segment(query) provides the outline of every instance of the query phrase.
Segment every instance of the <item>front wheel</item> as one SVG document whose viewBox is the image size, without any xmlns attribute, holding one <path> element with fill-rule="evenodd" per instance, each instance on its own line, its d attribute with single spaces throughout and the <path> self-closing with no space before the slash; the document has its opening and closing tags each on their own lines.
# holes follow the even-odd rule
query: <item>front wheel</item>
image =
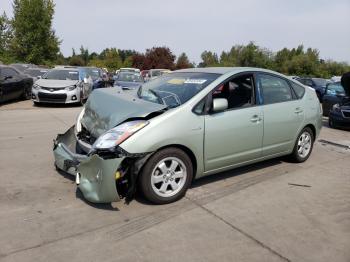
<svg viewBox="0 0 350 262">
<path fill-rule="evenodd" d="M 300 163 L 306 161 L 309 157 L 312 151 L 313 147 L 314 140 L 314 136 L 312 131 L 309 127 L 305 127 L 300 133 L 295 143 L 295 145 L 293 151 L 291 155 L 291 159 L 295 162 Z"/>
<path fill-rule="evenodd" d="M 139 182 L 140 189 L 145 197 L 150 201 L 156 204 L 167 204 L 181 199 L 185 194 L 192 180 L 193 174 L 193 168 L 191 160 L 185 152 L 177 148 L 166 148 L 154 154 L 147 162 L 142 170 Z"/>
</svg>

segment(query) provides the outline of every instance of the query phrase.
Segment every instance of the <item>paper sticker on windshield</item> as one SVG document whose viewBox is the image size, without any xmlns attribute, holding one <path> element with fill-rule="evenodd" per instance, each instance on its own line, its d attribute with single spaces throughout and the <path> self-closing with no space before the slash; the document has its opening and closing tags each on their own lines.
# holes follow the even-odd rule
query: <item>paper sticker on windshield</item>
<svg viewBox="0 0 350 262">
<path fill-rule="evenodd" d="M 208 80 L 204 79 L 188 79 L 183 83 L 188 84 L 202 84 L 206 82 Z"/>
<path fill-rule="evenodd" d="M 169 79 L 171 80 L 167 81 L 167 83 L 177 85 L 182 85 L 185 81 L 185 79 L 173 78 L 174 79 Z"/>
<path fill-rule="evenodd" d="M 78 74 L 78 72 L 74 71 L 69 71 L 69 74 Z"/>
</svg>

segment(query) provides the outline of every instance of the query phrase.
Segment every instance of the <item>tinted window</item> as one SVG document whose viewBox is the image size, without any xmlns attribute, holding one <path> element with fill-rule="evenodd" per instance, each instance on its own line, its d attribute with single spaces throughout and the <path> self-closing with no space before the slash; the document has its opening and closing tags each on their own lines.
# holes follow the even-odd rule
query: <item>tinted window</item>
<svg viewBox="0 0 350 262">
<path fill-rule="evenodd" d="M 341 95 L 345 95 L 345 91 L 343 87 L 340 82 L 338 83 L 333 83 L 328 85 L 326 93 L 328 95 L 334 95 L 332 96 Z"/>
<path fill-rule="evenodd" d="M 291 85 L 294 91 L 298 98 L 302 98 L 305 92 L 305 88 L 300 85 L 297 84 L 293 82 L 290 82 Z"/>
<path fill-rule="evenodd" d="M 263 103 L 265 104 L 269 104 L 283 102 L 292 100 L 292 93 L 290 87 L 287 82 L 287 81 L 281 78 L 269 75 L 259 74 L 258 77 L 258 84 L 260 88 L 262 91 Z"/>
<path fill-rule="evenodd" d="M 250 106 L 254 103 L 253 98 L 253 75 L 244 75 L 242 76 L 234 77 L 234 78 L 217 87 L 213 93 L 213 99 L 218 98 L 224 98 L 228 100 L 228 109 L 235 108 L 245 107 Z"/>
</svg>

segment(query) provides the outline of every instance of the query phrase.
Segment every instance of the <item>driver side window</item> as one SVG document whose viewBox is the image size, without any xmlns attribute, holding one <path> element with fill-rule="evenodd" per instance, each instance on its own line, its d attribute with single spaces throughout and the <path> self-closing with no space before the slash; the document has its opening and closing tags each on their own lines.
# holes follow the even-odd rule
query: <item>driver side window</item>
<svg viewBox="0 0 350 262">
<path fill-rule="evenodd" d="M 223 98 L 227 99 L 228 103 L 228 109 L 243 108 L 251 106 L 254 104 L 254 93 L 253 74 L 245 74 L 232 78 L 219 86 L 213 91 L 212 96 L 213 99 L 218 98 Z"/>
</svg>

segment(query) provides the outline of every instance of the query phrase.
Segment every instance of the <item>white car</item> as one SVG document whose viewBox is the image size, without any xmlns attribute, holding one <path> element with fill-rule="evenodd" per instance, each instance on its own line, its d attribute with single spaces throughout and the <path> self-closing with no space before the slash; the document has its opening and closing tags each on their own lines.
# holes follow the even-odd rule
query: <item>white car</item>
<svg viewBox="0 0 350 262">
<path fill-rule="evenodd" d="M 79 103 L 83 104 L 86 100 L 92 91 L 93 81 L 91 77 L 86 73 L 86 69 L 82 68 L 66 67 L 58 67 L 60 68 L 55 68 L 49 71 L 40 79 L 35 82 L 32 88 L 32 99 L 34 104 L 43 103 Z"/>
</svg>

